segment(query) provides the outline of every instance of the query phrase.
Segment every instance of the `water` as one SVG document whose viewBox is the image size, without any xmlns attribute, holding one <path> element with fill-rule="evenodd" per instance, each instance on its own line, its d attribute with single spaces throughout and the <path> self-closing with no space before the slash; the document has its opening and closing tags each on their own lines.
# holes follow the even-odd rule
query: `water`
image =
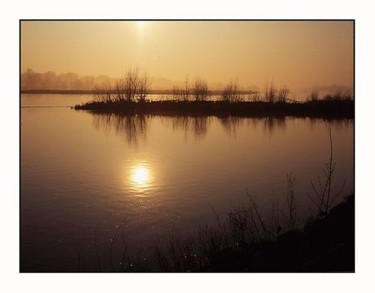
<svg viewBox="0 0 375 293">
<path fill-rule="evenodd" d="M 246 196 L 246 190 L 255 197 L 265 219 L 269 218 L 272 200 L 276 198 L 283 207 L 285 200 L 282 192 L 286 190 L 286 173 L 293 172 L 296 178 L 298 217 L 301 223 L 305 220 L 312 205 L 307 194 L 312 194 L 311 181 L 317 182 L 318 176 L 322 177 L 322 168 L 329 158 L 329 128 L 332 129 L 334 156 L 336 163 L 334 190 L 339 190 L 344 181 L 344 188 L 338 200 L 353 191 L 353 121 L 328 122 L 323 120 L 298 119 L 294 118 L 278 119 L 229 118 L 203 117 L 134 116 L 100 115 L 69 108 L 92 98 L 88 95 L 21 95 L 21 269 L 41 271 L 86 269 L 92 265 L 96 255 L 95 246 L 103 264 L 108 261 L 108 252 L 112 238 L 118 226 L 125 222 L 124 238 L 129 251 L 140 256 L 146 255 L 149 248 L 167 239 L 171 232 L 183 234 L 194 233 L 200 224 L 215 222 L 215 211 L 222 219 L 232 207 L 239 206 Z M 122 243 L 118 239 L 114 246 L 114 255 Z"/>
</svg>

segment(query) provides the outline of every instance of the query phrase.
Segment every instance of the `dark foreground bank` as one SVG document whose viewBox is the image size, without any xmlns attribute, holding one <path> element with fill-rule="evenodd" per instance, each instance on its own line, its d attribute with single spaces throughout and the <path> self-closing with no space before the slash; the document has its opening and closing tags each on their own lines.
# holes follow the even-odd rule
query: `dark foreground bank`
<svg viewBox="0 0 375 293">
<path fill-rule="evenodd" d="M 174 234 L 170 235 L 162 246 L 150 247 L 147 258 L 132 254 L 127 251 L 121 225 L 117 227 L 111 240 L 107 255 L 92 254 L 84 265 L 81 256 L 77 256 L 75 272 L 355 272 L 354 194 L 335 207 L 325 216 L 320 215 L 309 221 L 302 227 L 292 229 L 287 225 L 279 223 L 275 225 L 266 225 L 254 201 L 250 198 L 246 204 L 229 212 L 227 218 L 223 221 L 218 219 L 217 224 L 212 226 L 206 225 L 201 226 L 194 235 L 182 237 Z M 124 250 L 119 254 L 113 253 L 113 243 L 121 242 Z M 37 268 L 24 267 L 21 261 L 21 272 L 40 272 Z M 48 271 L 60 272 L 56 263 L 56 268 Z M 104 259 L 110 259 L 105 266 Z"/>
<path fill-rule="evenodd" d="M 165 250 L 157 249 L 155 255 L 156 262 L 154 266 L 143 264 L 139 266 L 135 265 L 133 270 L 146 271 L 173 272 L 354 272 L 355 267 L 354 258 L 354 196 L 350 195 L 346 200 L 335 207 L 324 217 L 318 217 L 306 223 L 303 228 L 290 230 L 286 227 L 276 227 L 276 231 L 272 231 L 272 227 L 265 225 L 253 201 L 248 207 L 242 207 L 229 213 L 227 222 L 218 222 L 218 227 L 211 229 L 207 227 L 201 227 L 197 237 L 183 240 L 172 236 Z"/>
<path fill-rule="evenodd" d="M 187 237 L 171 234 L 163 246 L 151 248 L 152 254 L 146 261 L 139 261 L 139 258 L 129 255 L 123 258 L 119 267 L 115 265 L 108 268 L 108 271 L 140 272 L 354 272 L 354 195 L 351 195 L 325 215 L 319 215 L 305 223 L 303 227 L 291 227 L 289 223 L 281 222 L 268 223 L 262 216 L 254 200 L 251 196 L 241 206 L 230 211 L 226 219 L 217 219 L 217 224 L 213 226 L 205 225 L 201 226 L 195 234 Z"/>
<path fill-rule="evenodd" d="M 174 101 L 144 101 L 140 102 L 130 101 L 91 102 L 81 105 L 76 105 L 73 109 L 80 110 L 87 110 L 102 113 L 135 114 L 170 115 L 196 115 L 219 116 L 240 116 L 245 117 L 284 116 L 304 117 L 334 119 L 350 119 L 354 118 L 354 100 L 320 100 L 301 103 L 278 102 L 274 103 L 268 102 L 241 102 L 213 101 Z"/>
<path fill-rule="evenodd" d="M 211 255 L 208 266 L 201 268 L 200 271 L 213 272 L 221 271 L 222 272 L 354 272 L 354 196 L 351 195 L 343 202 L 338 205 L 326 216 L 307 223 L 303 230 L 289 231 L 278 236 L 275 241 L 266 241 L 255 244 L 242 243 L 242 246 L 237 249 L 231 248 L 221 250 Z"/>
</svg>

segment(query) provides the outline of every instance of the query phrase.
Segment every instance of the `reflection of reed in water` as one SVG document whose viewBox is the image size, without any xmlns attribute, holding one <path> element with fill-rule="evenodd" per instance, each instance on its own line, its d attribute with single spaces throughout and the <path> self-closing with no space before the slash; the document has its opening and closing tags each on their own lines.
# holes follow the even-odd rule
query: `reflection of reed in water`
<svg viewBox="0 0 375 293">
<path fill-rule="evenodd" d="M 207 134 L 208 128 L 212 122 L 214 120 L 218 121 L 223 127 L 226 133 L 230 136 L 236 136 L 236 132 L 238 127 L 242 127 L 244 123 L 251 124 L 254 128 L 260 125 L 262 126 L 264 131 L 271 134 L 277 129 L 284 129 L 286 126 L 286 121 L 284 117 L 277 118 L 273 117 L 251 118 L 246 117 L 230 116 L 221 117 L 203 116 L 162 116 L 161 121 L 167 126 L 172 126 L 172 129 L 177 131 L 181 130 L 185 132 L 185 136 L 193 134 L 195 138 L 200 139 L 204 138 Z"/>
<path fill-rule="evenodd" d="M 353 120 L 351 119 L 324 119 L 323 121 L 325 121 L 327 126 L 328 127 L 332 126 L 339 129 L 344 128 L 348 128 L 353 122 Z M 318 121 L 322 121 L 323 120 L 316 118 L 306 118 L 309 119 L 311 129 L 313 128 Z"/>
<path fill-rule="evenodd" d="M 119 135 L 124 136 L 127 142 L 131 145 L 137 145 L 140 139 L 145 140 L 146 138 L 147 123 L 148 117 L 145 115 L 123 115 L 111 113 L 101 114 L 96 113 L 92 116 L 94 117 L 93 124 L 96 129 L 103 129 L 107 132 L 113 130 Z"/>
<path fill-rule="evenodd" d="M 266 118 L 262 118 L 263 125 L 264 127 L 264 131 L 269 133 L 271 136 L 275 130 L 278 129 L 278 130 L 280 129 L 284 130 L 286 126 L 286 121 L 285 117 L 264 117 Z"/>
<path fill-rule="evenodd" d="M 236 135 L 237 128 L 242 126 L 244 123 L 251 124 L 254 129 L 260 124 L 263 128 L 264 132 L 268 132 L 271 136 L 276 129 L 285 129 L 286 125 L 285 117 L 276 117 L 248 118 L 232 116 L 223 117 L 219 118 L 220 122 L 227 133 L 234 136 Z"/>
<path fill-rule="evenodd" d="M 229 136 L 236 136 L 236 131 L 237 127 L 241 126 L 244 122 L 247 119 L 235 116 L 225 116 L 227 117 L 222 117 L 218 118 L 221 124 L 226 132 Z"/>
<path fill-rule="evenodd" d="M 196 139 L 200 139 L 206 137 L 208 127 L 211 121 L 211 117 L 205 116 L 193 116 L 195 117 L 187 116 L 169 116 L 167 117 L 163 117 L 161 121 L 168 125 L 172 124 L 172 130 L 181 130 L 185 132 L 185 137 L 189 134 L 193 134 Z"/>
<path fill-rule="evenodd" d="M 175 131 L 184 131 L 186 137 L 191 134 L 197 139 L 202 139 L 207 135 L 208 129 L 213 120 L 217 120 L 222 126 L 225 132 L 230 136 L 236 136 L 237 129 L 247 124 L 254 128 L 261 126 L 263 131 L 271 135 L 277 130 L 282 130 L 286 128 L 286 117 L 270 117 L 254 118 L 230 116 L 221 117 L 205 116 L 183 116 L 158 116 L 163 124 L 171 128 Z M 119 135 L 123 135 L 129 144 L 136 145 L 142 140 L 146 139 L 147 124 L 151 118 L 150 115 L 127 115 L 111 113 L 101 114 L 95 113 L 93 122 L 96 129 L 103 129 L 107 132 L 113 130 Z M 344 127 L 351 123 L 350 120 L 335 120 L 334 123 Z M 316 120 L 310 119 L 312 127 Z"/>
</svg>

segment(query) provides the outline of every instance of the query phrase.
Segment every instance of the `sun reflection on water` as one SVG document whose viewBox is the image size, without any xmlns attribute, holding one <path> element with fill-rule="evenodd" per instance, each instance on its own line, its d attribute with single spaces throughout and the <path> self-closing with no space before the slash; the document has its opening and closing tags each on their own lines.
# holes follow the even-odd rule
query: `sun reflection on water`
<svg viewBox="0 0 375 293">
<path fill-rule="evenodd" d="M 133 186 L 139 189 L 146 189 L 150 185 L 152 177 L 151 174 L 149 167 L 145 164 L 137 164 L 131 169 L 130 180 Z"/>
</svg>

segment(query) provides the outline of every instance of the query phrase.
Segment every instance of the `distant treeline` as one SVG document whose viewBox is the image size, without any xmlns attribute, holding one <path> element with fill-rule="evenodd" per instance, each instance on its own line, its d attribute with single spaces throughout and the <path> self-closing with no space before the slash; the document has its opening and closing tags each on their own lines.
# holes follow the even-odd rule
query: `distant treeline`
<svg viewBox="0 0 375 293">
<path fill-rule="evenodd" d="M 79 76 L 74 73 L 69 73 L 57 74 L 53 71 L 49 71 L 44 73 L 40 73 L 36 72 L 31 69 L 27 69 L 26 71 L 21 74 L 21 92 L 27 92 L 38 91 L 42 93 L 45 91 L 56 92 L 64 90 L 69 92 L 72 91 L 91 91 L 98 86 L 106 85 L 110 84 L 115 81 L 109 77 L 105 75 L 95 76 Z"/>
<path fill-rule="evenodd" d="M 88 94 L 86 95 L 103 94 L 104 94 L 109 92 L 106 90 L 94 90 L 90 89 L 86 90 L 78 89 L 74 90 L 58 89 L 22 89 L 21 87 L 21 94 L 68 94 L 66 95 L 73 94 L 78 94 L 83 95 Z M 171 90 L 166 89 L 164 90 L 160 90 L 152 89 L 147 92 L 151 95 L 173 95 L 174 93 L 173 89 Z M 258 92 L 248 90 L 247 91 L 243 91 L 239 92 L 242 94 L 246 94 L 251 95 L 251 94 L 255 94 Z M 219 90 L 212 90 L 210 95 L 219 95 L 223 92 Z M 116 93 L 112 90 L 112 94 Z"/>
<path fill-rule="evenodd" d="M 109 88 L 113 88 L 121 80 L 117 78 L 112 78 L 105 75 L 93 76 L 80 76 L 75 73 L 69 73 L 57 74 L 52 71 L 41 73 L 36 72 L 31 69 L 27 69 L 25 72 L 21 73 L 21 93 L 30 94 L 93 94 L 96 92 L 107 92 Z M 173 84 L 173 81 L 157 78 L 153 78 L 149 80 L 157 79 L 156 86 L 149 90 L 149 94 L 167 94 L 169 95 L 174 93 L 174 89 L 172 85 L 161 85 L 160 80 L 163 80 L 165 84 Z M 256 91 L 250 90 L 242 90 L 241 93 L 246 94 L 252 94 Z M 217 89 L 211 91 L 212 94 L 219 95 L 222 91 Z"/>
</svg>

